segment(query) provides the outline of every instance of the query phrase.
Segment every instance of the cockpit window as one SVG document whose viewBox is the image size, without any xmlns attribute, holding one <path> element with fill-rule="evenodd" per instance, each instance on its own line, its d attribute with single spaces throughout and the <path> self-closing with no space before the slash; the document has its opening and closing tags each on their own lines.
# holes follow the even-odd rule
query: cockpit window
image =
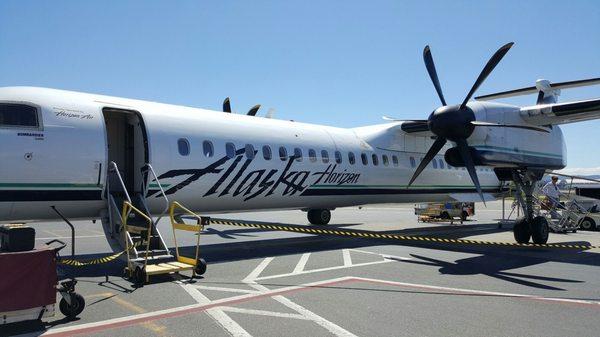
<svg viewBox="0 0 600 337">
<path fill-rule="evenodd" d="M 39 129 L 38 113 L 36 108 L 32 106 L 22 104 L 2 103 L 0 106 L 0 127 L 32 128 Z"/>
</svg>

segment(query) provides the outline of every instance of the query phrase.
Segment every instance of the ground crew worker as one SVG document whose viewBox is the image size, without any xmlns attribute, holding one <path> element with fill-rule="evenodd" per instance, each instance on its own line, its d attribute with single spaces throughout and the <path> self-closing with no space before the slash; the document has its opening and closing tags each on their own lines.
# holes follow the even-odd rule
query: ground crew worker
<svg viewBox="0 0 600 337">
<path fill-rule="evenodd" d="M 560 192 L 557 185 L 558 180 L 558 176 L 552 176 L 551 181 L 544 185 L 542 191 L 547 197 L 549 205 L 551 209 L 550 212 L 552 218 L 557 218 L 558 214 L 555 209 L 559 204 L 560 196 Z"/>
</svg>

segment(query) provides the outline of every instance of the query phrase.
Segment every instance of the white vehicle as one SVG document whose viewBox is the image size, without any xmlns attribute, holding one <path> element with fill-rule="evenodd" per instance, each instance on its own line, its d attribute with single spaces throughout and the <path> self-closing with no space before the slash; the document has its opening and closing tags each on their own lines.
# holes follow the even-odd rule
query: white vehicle
<svg viewBox="0 0 600 337">
<path fill-rule="evenodd" d="M 560 89 L 600 83 L 598 79 L 553 84 L 539 79 L 534 87 L 479 97 L 479 101 L 470 101 L 474 93 L 513 44 L 509 42 L 494 54 L 461 104 L 446 105 L 428 46 L 424 50 L 424 61 L 442 103 L 426 120 L 410 121 L 393 120 L 383 124 L 348 129 L 301 123 L 255 116 L 258 106 L 245 115 L 83 93 L 32 87 L 6 87 L 0 89 L 0 222 L 28 222 L 60 218 L 54 210 L 71 219 L 102 219 L 105 230 L 111 235 L 118 232 L 118 214 L 125 199 L 151 216 L 161 215 L 170 200 L 179 202 L 191 210 L 202 213 L 289 209 L 307 210 L 311 224 L 327 224 L 330 219 L 330 211 L 337 207 L 377 203 L 406 203 L 438 201 L 493 199 L 503 188 L 501 181 L 513 181 L 530 197 L 533 185 L 547 169 L 560 169 L 566 166 L 566 152 L 559 124 L 598 118 L 600 114 L 600 99 L 556 104 Z M 520 242 L 546 243 L 549 225 L 532 215 L 530 198 L 521 201 L 527 211 L 525 218 L 515 226 L 515 238 Z M 531 93 L 539 94 L 536 106 L 522 107 L 484 101 L 488 99 Z M 232 111 L 226 99 L 224 111 Z"/>
</svg>

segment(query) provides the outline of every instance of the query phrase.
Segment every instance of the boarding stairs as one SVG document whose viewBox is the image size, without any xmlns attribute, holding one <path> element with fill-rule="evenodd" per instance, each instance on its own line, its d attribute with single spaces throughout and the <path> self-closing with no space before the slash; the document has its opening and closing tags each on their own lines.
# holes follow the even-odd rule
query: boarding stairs
<svg viewBox="0 0 600 337">
<path fill-rule="evenodd" d="M 150 164 L 145 164 L 142 169 L 143 185 L 140 192 L 130 195 L 123 180 L 122 175 L 116 163 L 110 162 L 107 178 L 106 198 L 108 206 L 102 218 L 103 228 L 113 251 L 118 252 L 128 248 L 131 261 L 142 261 L 146 259 L 154 264 L 174 259 L 157 227 L 158 222 L 167 212 L 169 208 L 169 201 L 155 172 Z M 160 191 L 158 197 L 164 200 L 165 207 L 162 213 L 155 217 L 150 213 L 147 202 L 149 186 L 151 181 Z M 127 231 L 124 226 L 122 212 L 126 204 L 133 206 L 136 212 L 132 212 L 130 207 L 125 215 L 127 219 Z"/>
</svg>

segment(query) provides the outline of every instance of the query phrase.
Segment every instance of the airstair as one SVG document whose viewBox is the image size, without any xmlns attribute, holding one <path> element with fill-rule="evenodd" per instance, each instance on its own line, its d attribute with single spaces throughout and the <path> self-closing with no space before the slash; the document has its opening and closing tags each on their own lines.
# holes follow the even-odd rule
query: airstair
<svg viewBox="0 0 600 337">
<path fill-rule="evenodd" d="M 200 235 L 206 224 L 207 226 L 211 218 L 199 216 L 176 201 L 170 203 L 154 170 L 150 164 L 145 164 L 142 169 L 143 185 L 140 192 L 131 197 L 116 163 L 111 162 L 109 166 L 106 193 L 108 207 L 102 222 L 105 233 L 114 251 L 125 251 L 124 255 L 127 259 L 127 266 L 124 273 L 136 283 L 141 284 L 148 282 L 151 275 L 178 273 L 182 271 L 192 271 L 192 277 L 204 274 L 208 265 L 200 256 Z M 191 257 L 184 256 L 180 250 L 177 241 L 177 231 L 193 232 L 196 236 L 195 256 Z M 157 196 L 163 198 L 165 207 L 160 215 L 154 219 L 147 204 L 147 197 L 151 182 L 160 190 Z M 171 253 L 157 227 L 158 222 L 168 213 L 172 229 L 175 248 L 175 256 Z M 193 224 L 184 222 L 184 218 L 194 220 Z"/>
<path fill-rule="evenodd" d="M 154 170 L 150 164 L 145 164 L 142 170 L 143 178 L 143 185 L 140 192 L 135 193 L 132 197 L 127 189 L 116 163 L 112 162 L 109 165 L 107 180 L 106 197 L 108 207 L 102 219 L 104 231 L 113 251 L 121 251 L 129 247 L 129 251 L 132 261 L 143 261 L 147 255 L 149 260 L 167 260 L 174 259 L 157 227 L 158 223 L 167 212 L 169 208 L 169 201 L 159 180 Z M 164 200 L 165 206 L 164 210 L 154 221 L 147 204 L 147 195 L 151 180 L 160 189 L 159 196 Z M 124 227 L 122 212 L 127 204 L 140 212 L 132 212 L 130 207 L 126 215 L 127 231 Z"/>
</svg>

